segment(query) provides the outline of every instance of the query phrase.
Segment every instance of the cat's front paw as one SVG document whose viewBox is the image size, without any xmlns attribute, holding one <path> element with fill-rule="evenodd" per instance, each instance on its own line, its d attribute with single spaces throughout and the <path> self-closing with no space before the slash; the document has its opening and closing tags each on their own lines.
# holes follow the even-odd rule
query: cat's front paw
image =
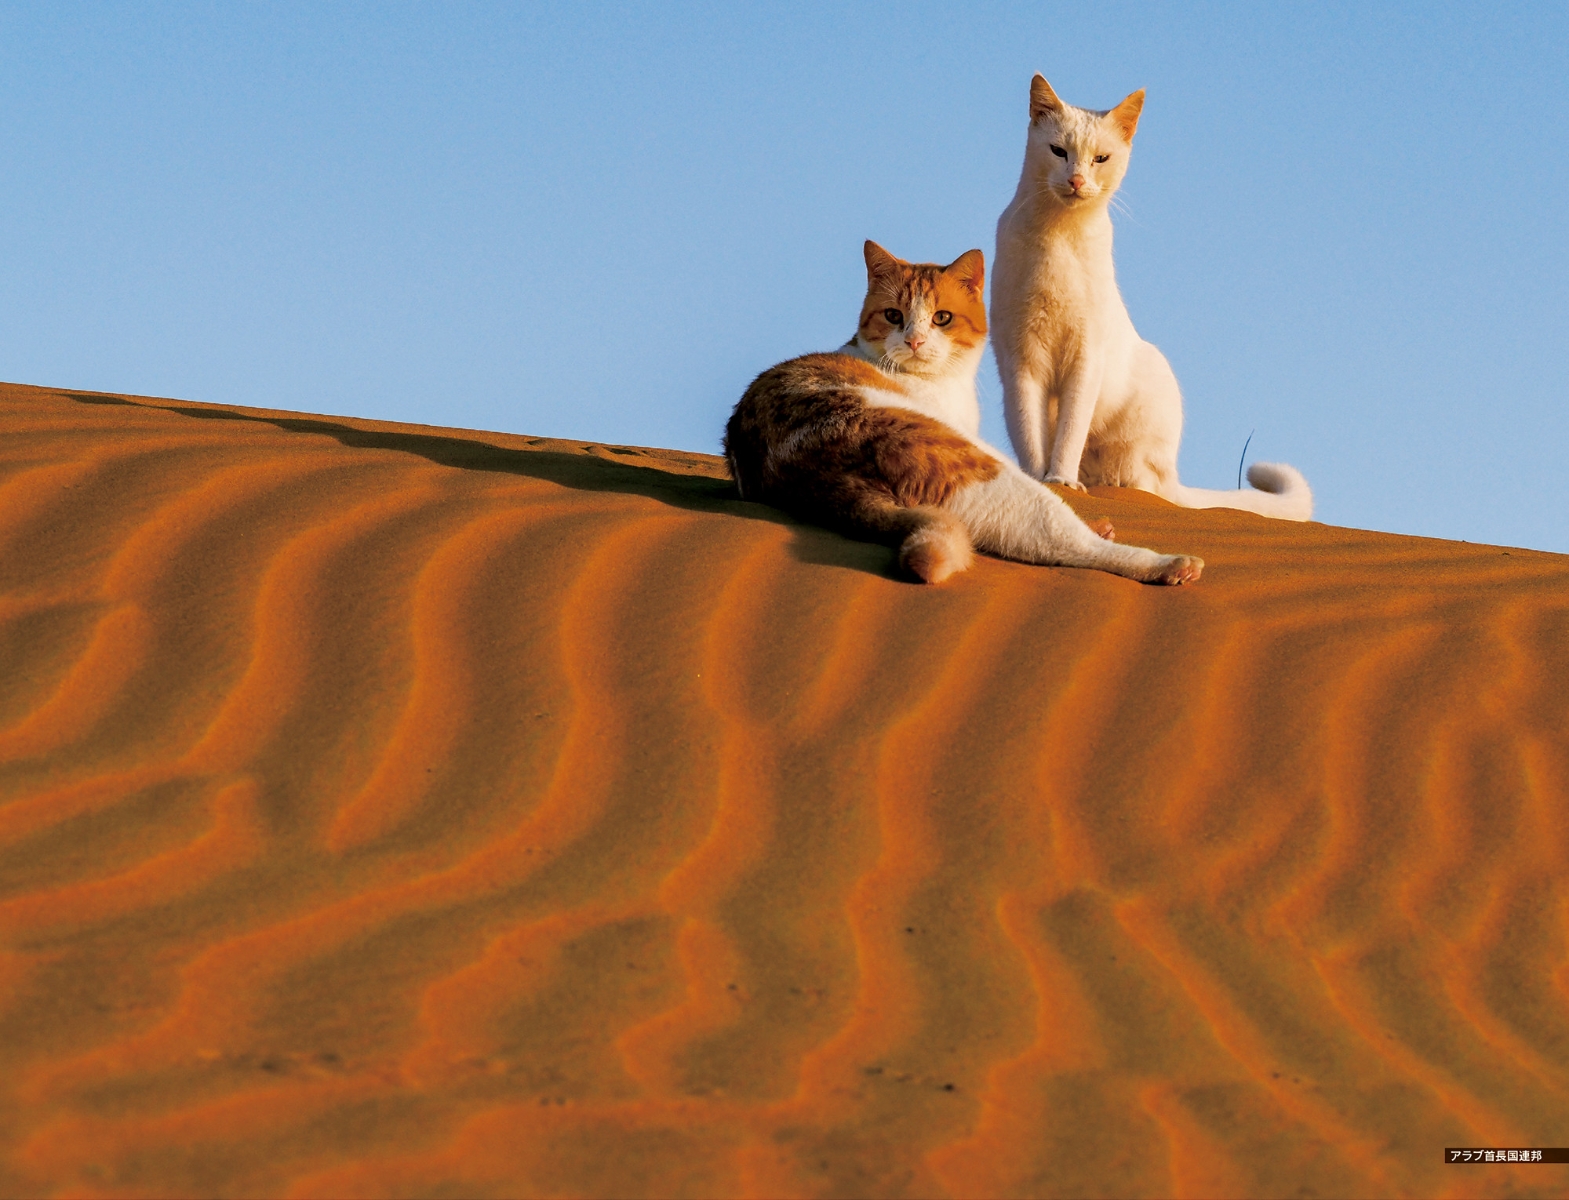
<svg viewBox="0 0 1569 1200">
<path fill-rule="evenodd" d="M 1066 487 L 1079 492 L 1087 492 L 1087 487 L 1075 479 L 1070 479 L 1057 475 L 1048 474 L 1042 481 L 1047 484 Z"/>
</svg>

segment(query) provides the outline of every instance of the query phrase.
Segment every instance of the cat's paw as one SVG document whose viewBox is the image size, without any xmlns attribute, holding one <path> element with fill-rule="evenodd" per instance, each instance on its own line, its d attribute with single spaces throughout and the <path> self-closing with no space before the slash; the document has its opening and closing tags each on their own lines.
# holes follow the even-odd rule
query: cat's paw
<svg viewBox="0 0 1569 1200">
<path fill-rule="evenodd" d="M 1100 518 L 1087 523 L 1092 532 L 1103 540 L 1116 541 L 1116 531 L 1109 518 Z"/>
<path fill-rule="evenodd" d="M 1173 556 L 1162 562 L 1151 582 L 1174 586 L 1197 581 L 1201 576 L 1204 564 L 1202 559 L 1190 556 Z"/>
<path fill-rule="evenodd" d="M 1047 484 L 1065 487 L 1082 493 L 1087 492 L 1087 488 L 1077 480 L 1055 475 L 1048 474 L 1042 481 Z"/>
</svg>

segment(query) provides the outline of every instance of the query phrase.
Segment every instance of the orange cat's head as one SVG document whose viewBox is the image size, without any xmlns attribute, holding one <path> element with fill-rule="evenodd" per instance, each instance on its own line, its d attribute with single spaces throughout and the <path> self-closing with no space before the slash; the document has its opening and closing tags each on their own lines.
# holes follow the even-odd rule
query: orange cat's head
<svg viewBox="0 0 1569 1200">
<path fill-rule="evenodd" d="M 935 377 L 960 368 L 971 369 L 985 344 L 987 327 L 983 296 L 984 256 L 979 249 L 968 251 L 949 265 L 914 264 L 898 259 L 870 239 L 864 245 L 869 282 L 856 339 L 862 350 L 889 370 Z"/>
</svg>

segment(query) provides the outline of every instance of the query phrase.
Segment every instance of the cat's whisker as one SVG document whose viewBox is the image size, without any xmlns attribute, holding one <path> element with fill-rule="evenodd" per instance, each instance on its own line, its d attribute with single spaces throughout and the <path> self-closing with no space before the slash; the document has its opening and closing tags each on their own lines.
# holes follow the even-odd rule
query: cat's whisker
<svg viewBox="0 0 1569 1200">
<path fill-rule="evenodd" d="M 1131 222 L 1144 227 L 1142 222 L 1138 219 L 1131 205 L 1124 196 L 1119 193 L 1112 196 L 1111 203 L 1115 208 Z"/>
</svg>

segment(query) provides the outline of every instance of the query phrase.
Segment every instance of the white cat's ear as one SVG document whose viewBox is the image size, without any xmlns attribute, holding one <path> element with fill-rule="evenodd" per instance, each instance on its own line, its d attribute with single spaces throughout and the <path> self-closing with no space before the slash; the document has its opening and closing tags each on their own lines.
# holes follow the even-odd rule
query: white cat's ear
<svg viewBox="0 0 1569 1200">
<path fill-rule="evenodd" d="M 869 276 L 874 277 L 894 272 L 900 264 L 899 260 L 874 241 L 867 239 L 864 245 L 864 254 Z"/>
<path fill-rule="evenodd" d="M 1037 72 L 1031 80 L 1030 111 L 1032 123 L 1047 114 L 1059 114 L 1065 109 L 1063 104 L 1044 77 Z"/>
<path fill-rule="evenodd" d="M 979 296 L 983 290 L 985 276 L 984 255 L 981 249 L 972 249 L 961 256 L 944 269 L 944 274 L 952 276 L 967 290 L 973 295 Z"/>
<path fill-rule="evenodd" d="M 1133 138 L 1145 99 L 1145 89 L 1139 89 L 1128 96 L 1121 103 L 1111 110 L 1107 114 L 1121 135 L 1124 141 L 1131 142 Z"/>
</svg>

